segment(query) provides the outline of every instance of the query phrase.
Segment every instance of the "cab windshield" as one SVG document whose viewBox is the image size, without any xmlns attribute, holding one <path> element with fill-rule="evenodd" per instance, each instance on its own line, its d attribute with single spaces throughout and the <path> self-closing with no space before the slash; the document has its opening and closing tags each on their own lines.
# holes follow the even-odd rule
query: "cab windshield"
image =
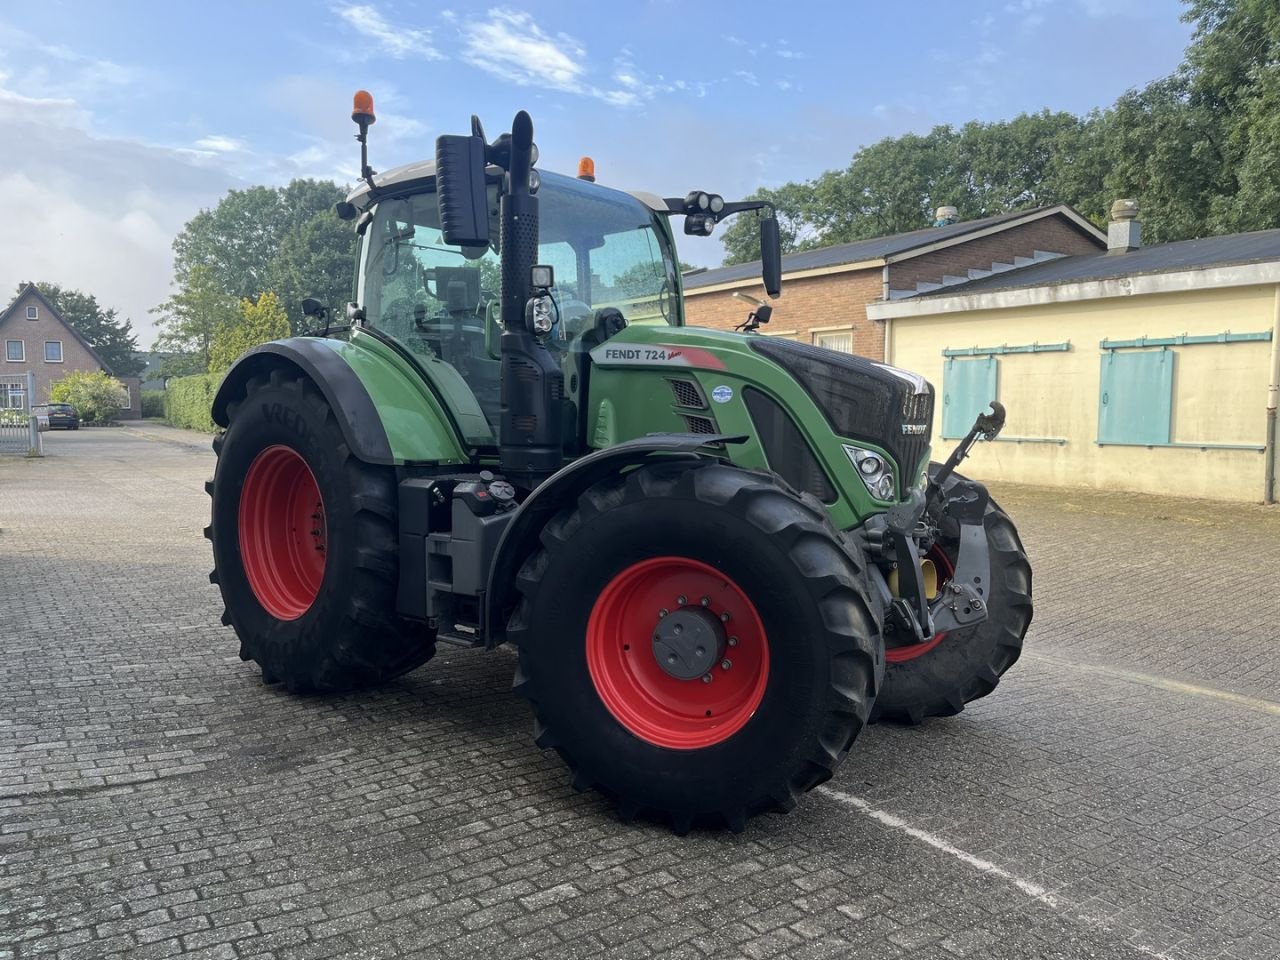
<svg viewBox="0 0 1280 960">
<path fill-rule="evenodd" d="M 497 187 L 490 186 L 491 247 L 477 250 L 448 246 L 443 241 L 434 191 L 379 202 L 364 237 L 359 294 L 366 325 L 396 340 L 422 363 L 457 414 L 469 442 L 492 443 L 500 421 L 500 278 Z M 554 174 L 542 174 L 538 263 L 554 267 L 555 283 L 552 292 L 561 313 L 548 345 L 560 354 L 567 370 L 583 333 L 594 328 L 596 312 L 609 306 L 620 311 L 628 323 L 681 324 L 677 266 L 664 225 L 653 211 L 628 194 Z M 476 405 L 490 431 L 484 437 L 466 426 Z"/>
</svg>

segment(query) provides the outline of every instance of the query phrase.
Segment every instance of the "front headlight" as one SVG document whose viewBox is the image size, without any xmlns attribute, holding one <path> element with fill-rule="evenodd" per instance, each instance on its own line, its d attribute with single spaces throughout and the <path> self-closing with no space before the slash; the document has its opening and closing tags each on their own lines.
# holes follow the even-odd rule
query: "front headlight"
<svg viewBox="0 0 1280 960">
<path fill-rule="evenodd" d="M 882 454 L 844 443 L 843 448 L 869 493 L 876 499 L 890 501 L 896 498 L 896 483 L 892 465 Z"/>
</svg>

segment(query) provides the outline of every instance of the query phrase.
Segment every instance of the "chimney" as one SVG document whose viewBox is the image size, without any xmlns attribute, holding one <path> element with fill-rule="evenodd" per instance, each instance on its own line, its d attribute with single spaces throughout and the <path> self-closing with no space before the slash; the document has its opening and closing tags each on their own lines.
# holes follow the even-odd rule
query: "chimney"
<svg viewBox="0 0 1280 960">
<path fill-rule="evenodd" d="M 1138 220 L 1139 208 L 1137 201 L 1132 199 L 1117 199 L 1111 207 L 1111 221 L 1108 226 L 1108 254 L 1121 254 L 1137 250 L 1141 245 L 1141 224 Z"/>
<path fill-rule="evenodd" d="M 954 206 L 942 206 L 936 209 L 934 227 L 942 227 L 955 223 L 959 220 L 958 209 Z"/>
</svg>

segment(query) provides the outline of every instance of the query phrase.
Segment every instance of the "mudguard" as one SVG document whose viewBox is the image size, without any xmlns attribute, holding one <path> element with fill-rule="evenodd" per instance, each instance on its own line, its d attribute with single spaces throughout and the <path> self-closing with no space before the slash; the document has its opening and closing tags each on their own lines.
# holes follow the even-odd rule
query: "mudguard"
<svg viewBox="0 0 1280 960">
<path fill-rule="evenodd" d="M 341 356 L 318 339 L 293 338 L 259 345 L 246 352 L 230 369 L 220 385 L 212 404 L 212 417 L 215 423 L 224 428 L 228 426 L 227 404 L 244 392 L 248 380 L 255 375 L 264 376 L 284 363 L 294 366 L 306 374 L 323 394 L 338 421 L 345 440 L 355 457 L 365 462 L 390 465 L 395 462 L 382 421 L 363 383 Z"/>
<path fill-rule="evenodd" d="M 525 499 L 506 528 L 498 544 L 485 591 L 482 629 L 489 649 L 498 646 L 505 640 L 506 618 L 515 596 L 515 581 L 519 568 L 538 541 L 541 530 L 554 513 L 595 483 L 629 466 L 637 465 L 655 455 L 693 460 L 722 459 L 704 448 L 713 443 L 741 443 L 746 437 L 702 434 L 672 434 L 651 434 L 635 438 L 578 459 L 554 474 Z"/>
</svg>

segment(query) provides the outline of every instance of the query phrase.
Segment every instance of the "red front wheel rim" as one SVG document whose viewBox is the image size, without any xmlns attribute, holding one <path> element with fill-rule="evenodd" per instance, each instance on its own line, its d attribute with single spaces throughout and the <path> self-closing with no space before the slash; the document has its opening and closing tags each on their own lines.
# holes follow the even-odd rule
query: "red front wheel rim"
<svg viewBox="0 0 1280 960">
<path fill-rule="evenodd" d="M 673 749 L 698 749 L 721 743 L 738 733 L 751 719 L 763 699 L 769 676 L 769 649 L 766 633 L 755 607 L 737 584 L 715 568 L 690 558 L 666 556 L 634 563 L 613 577 L 596 600 L 588 622 L 586 645 L 588 669 L 597 693 L 613 717 L 631 733 L 650 744 Z M 678 612 L 713 624 L 718 641 L 706 673 L 685 680 L 669 674 L 655 653 L 654 636 L 661 619 Z"/>
<path fill-rule="evenodd" d="M 900 663 L 916 659 L 936 648 L 946 638 L 947 632 L 937 634 L 924 643 L 902 645 L 885 649 L 886 663 Z M 931 560 L 937 569 L 938 585 L 940 591 L 954 576 L 954 566 L 950 558 L 936 542 L 926 554 L 927 559 Z"/>
<path fill-rule="evenodd" d="M 297 620 L 309 610 L 318 595 L 325 569 L 327 533 L 322 496 L 312 471 L 300 454 L 286 445 L 273 445 L 262 450 L 251 464 L 244 481 L 239 505 L 239 535 L 241 556 L 248 584 L 263 609 L 281 621 Z"/>
</svg>

